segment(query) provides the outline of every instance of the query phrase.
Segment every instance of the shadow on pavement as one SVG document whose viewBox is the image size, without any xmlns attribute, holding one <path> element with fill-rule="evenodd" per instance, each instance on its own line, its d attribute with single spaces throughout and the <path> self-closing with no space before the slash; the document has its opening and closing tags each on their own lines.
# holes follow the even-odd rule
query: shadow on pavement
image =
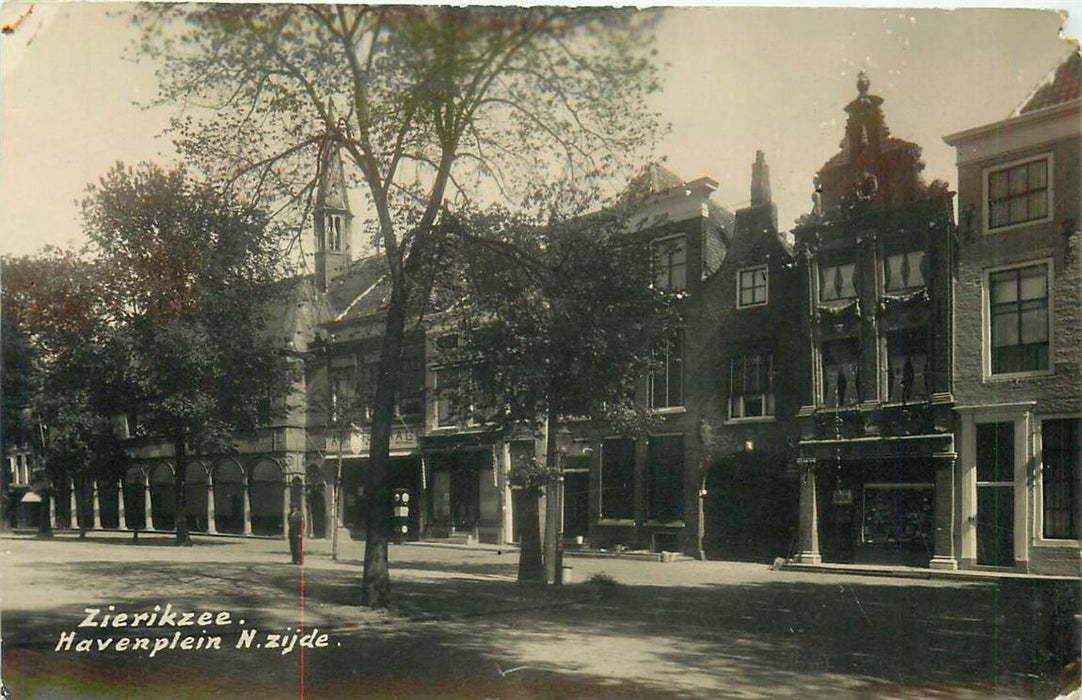
<svg viewBox="0 0 1082 700">
<path fill-rule="evenodd" d="M 642 586 L 578 584 L 558 589 L 522 587 L 509 580 L 479 580 L 468 576 L 514 576 L 514 559 L 507 564 L 395 562 L 392 610 L 374 611 L 359 608 L 360 567 L 311 568 L 267 563 L 152 562 L 143 566 L 101 561 L 49 565 L 48 585 L 105 597 L 121 611 L 149 610 L 167 603 L 180 610 L 226 610 L 261 632 L 299 628 L 302 606 L 306 629 L 317 627 L 330 635 L 331 645 L 302 655 L 262 649 L 235 649 L 240 627 L 220 629 L 224 649 L 206 652 L 170 650 L 150 660 L 132 652 L 55 652 L 60 633 L 77 629 L 83 604 L 44 609 L 4 605 L 4 678 L 14 689 L 76 698 L 105 684 L 109 697 L 297 696 L 302 681 L 309 697 L 781 697 L 895 697 L 900 694 L 976 697 L 990 696 L 1048 697 L 1056 674 L 1077 654 L 1078 585 L 1071 582 L 1019 581 L 946 585 L 825 584 L 816 579 L 702 586 Z M 79 630 L 91 636 L 116 635 L 116 630 Z"/>
</svg>

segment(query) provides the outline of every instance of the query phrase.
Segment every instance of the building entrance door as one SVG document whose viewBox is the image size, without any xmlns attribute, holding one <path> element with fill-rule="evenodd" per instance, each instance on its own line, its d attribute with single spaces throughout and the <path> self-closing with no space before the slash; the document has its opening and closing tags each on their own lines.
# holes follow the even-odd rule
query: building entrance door
<svg viewBox="0 0 1082 700">
<path fill-rule="evenodd" d="M 589 524 L 589 471 L 565 471 L 564 478 L 564 535 L 569 538 L 584 537 L 588 534 Z"/>
<path fill-rule="evenodd" d="M 450 483 L 452 520 L 455 530 L 460 531 L 470 531 L 478 524 L 479 516 L 479 471 L 475 465 L 456 464 L 450 471 Z"/>
<path fill-rule="evenodd" d="M 1010 422 L 976 424 L 977 515 L 976 531 L 977 547 L 977 565 L 1014 567 L 1014 424 Z"/>
</svg>

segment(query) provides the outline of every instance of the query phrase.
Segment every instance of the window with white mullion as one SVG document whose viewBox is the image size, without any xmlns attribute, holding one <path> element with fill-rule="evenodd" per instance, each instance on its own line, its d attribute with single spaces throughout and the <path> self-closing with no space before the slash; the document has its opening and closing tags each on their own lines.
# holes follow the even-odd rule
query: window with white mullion
<svg viewBox="0 0 1082 700">
<path fill-rule="evenodd" d="M 993 374 L 1039 371 L 1049 369 L 1050 330 L 1049 325 L 1049 295 L 1048 264 L 1041 264 L 993 272 L 989 276 L 989 301 L 991 368 Z"/>
<path fill-rule="evenodd" d="M 738 274 L 737 307 L 742 308 L 765 305 L 768 300 L 768 276 L 767 267 L 765 265 L 740 270 Z"/>
<path fill-rule="evenodd" d="M 772 383 L 772 355 L 768 353 L 748 354 L 730 359 L 730 419 L 760 418 L 774 416 L 774 398 Z"/>
<path fill-rule="evenodd" d="M 1082 477 L 1082 419 L 1076 418 L 1046 420 L 1042 422 L 1042 534 L 1045 539 L 1078 539 L 1082 533 L 1082 524 L 1078 510 L 1078 494 Z"/>
<path fill-rule="evenodd" d="M 988 202 L 989 230 L 1047 218 L 1049 214 L 1049 161 L 1047 157 L 991 171 L 988 176 Z"/>
</svg>

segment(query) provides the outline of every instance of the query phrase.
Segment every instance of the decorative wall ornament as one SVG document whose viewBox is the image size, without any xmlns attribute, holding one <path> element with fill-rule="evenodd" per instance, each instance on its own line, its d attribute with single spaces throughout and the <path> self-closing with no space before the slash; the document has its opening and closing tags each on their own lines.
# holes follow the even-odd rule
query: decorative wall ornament
<svg viewBox="0 0 1082 700">
<path fill-rule="evenodd" d="M 855 299 L 848 303 L 840 306 L 818 306 L 816 310 L 816 316 L 822 331 L 847 332 L 855 330 L 859 324 L 861 313 L 859 300 Z"/>
<path fill-rule="evenodd" d="M 885 294 L 880 298 L 878 306 L 878 314 L 881 318 L 885 316 L 899 318 L 903 321 L 910 321 L 917 322 L 930 310 L 931 298 L 926 288 L 921 288 L 912 292 L 900 294 Z"/>
<path fill-rule="evenodd" d="M 857 179 L 855 189 L 855 193 L 858 200 L 863 201 L 868 201 L 874 198 L 878 192 L 879 185 L 878 178 L 872 173 L 865 171 Z"/>
</svg>

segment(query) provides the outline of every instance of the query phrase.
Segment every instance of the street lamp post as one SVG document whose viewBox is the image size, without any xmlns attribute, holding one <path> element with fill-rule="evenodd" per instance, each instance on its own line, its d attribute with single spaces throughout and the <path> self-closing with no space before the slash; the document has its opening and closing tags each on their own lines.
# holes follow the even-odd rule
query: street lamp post
<svg viewBox="0 0 1082 700">
<path fill-rule="evenodd" d="M 339 528 L 339 521 L 341 509 L 341 482 L 344 436 L 340 431 L 339 435 L 337 457 L 336 471 L 334 483 L 333 500 L 332 535 L 331 559 L 337 561 Z"/>
<path fill-rule="evenodd" d="M 564 466 L 565 456 L 571 440 L 571 432 L 565 425 L 561 425 L 555 433 L 555 438 L 557 454 L 556 459 L 557 472 L 555 478 L 556 482 L 554 492 L 556 503 L 555 512 L 556 516 L 555 557 L 554 585 L 560 586 L 564 583 L 563 578 L 564 530 Z"/>
</svg>

